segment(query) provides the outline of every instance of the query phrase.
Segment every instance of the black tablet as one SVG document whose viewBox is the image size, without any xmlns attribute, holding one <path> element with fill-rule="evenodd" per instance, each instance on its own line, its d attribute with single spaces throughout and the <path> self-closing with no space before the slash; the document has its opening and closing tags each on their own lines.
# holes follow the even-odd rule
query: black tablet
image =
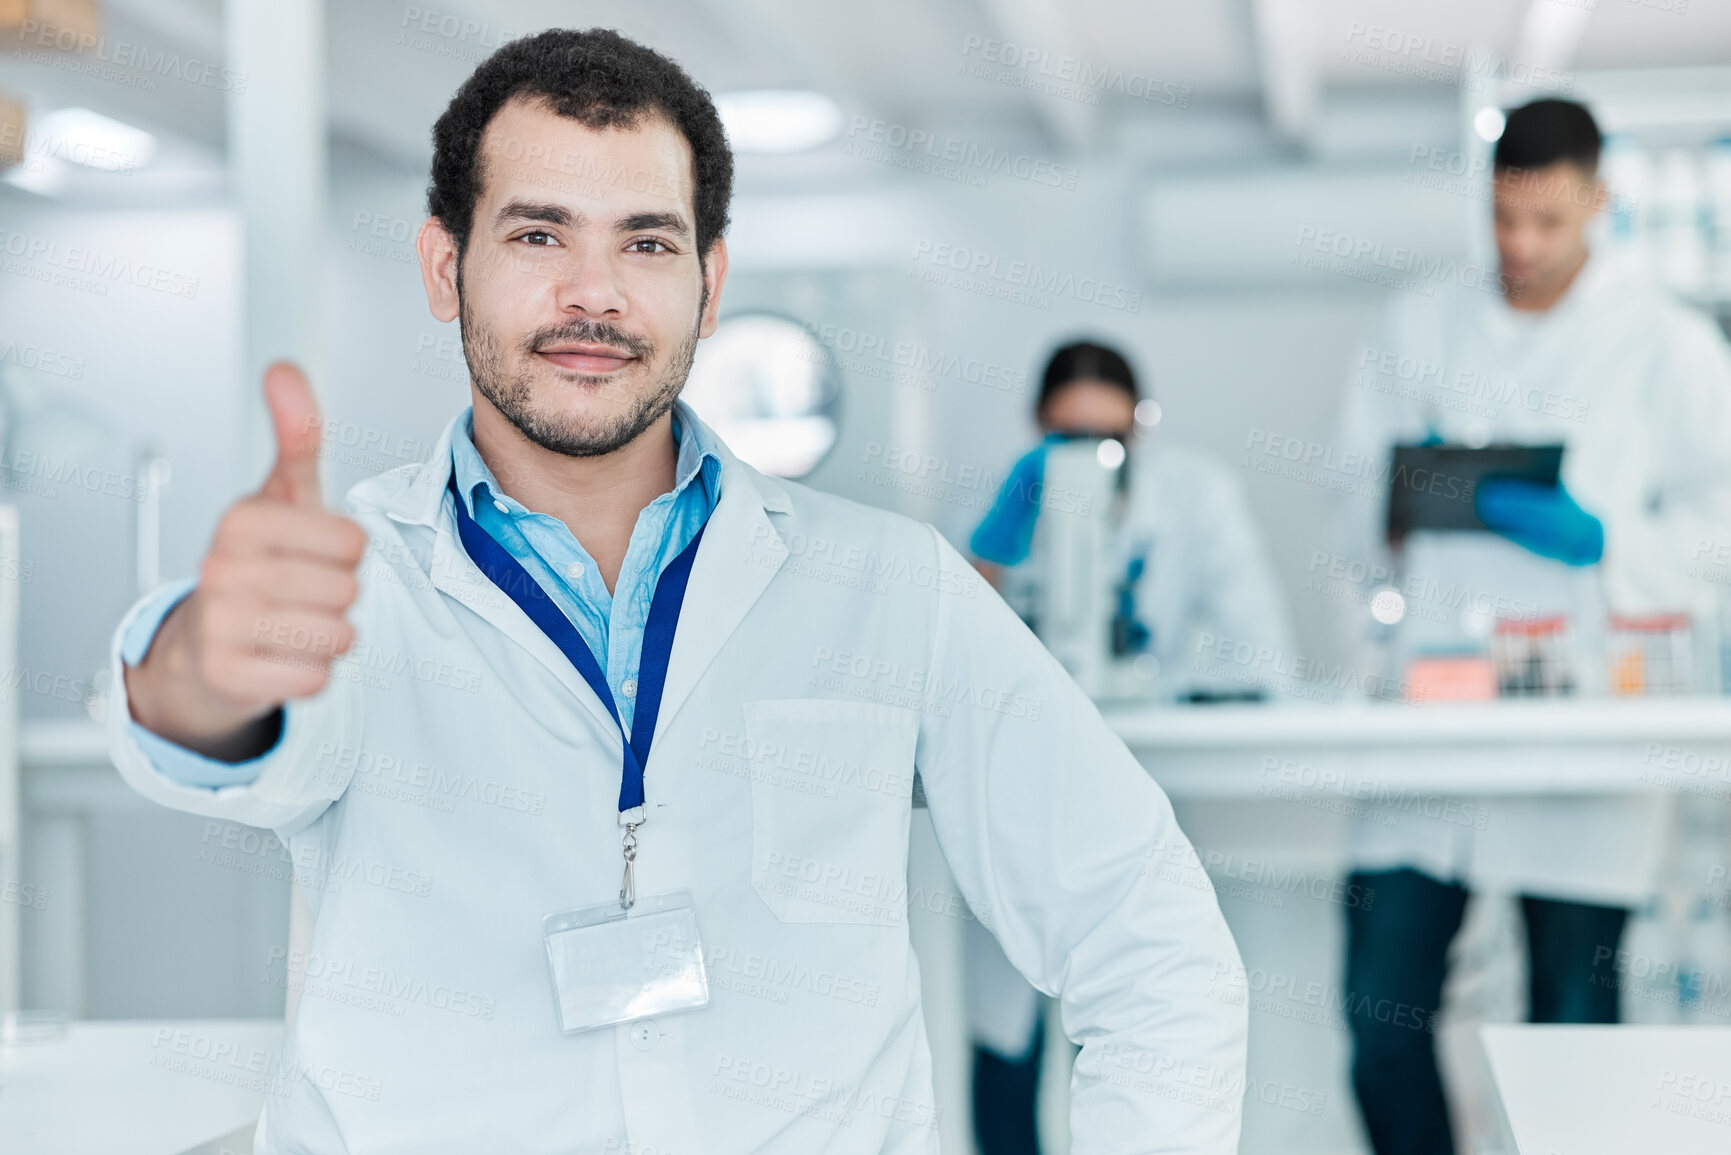
<svg viewBox="0 0 1731 1155">
<path fill-rule="evenodd" d="M 1549 487 L 1558 485 L 1563 445 L 1491 445 L 1477 448 L 1459 445 L 1395 445 L 1390 467 L 1387 530 L 1390 540 L 1397 540 L 1414 530 L 1467 531 L 1488 529 L 1475 511 L 1474 496 L 1482 482 L 1491 477 L 1518 479 Z"/>
</svg>

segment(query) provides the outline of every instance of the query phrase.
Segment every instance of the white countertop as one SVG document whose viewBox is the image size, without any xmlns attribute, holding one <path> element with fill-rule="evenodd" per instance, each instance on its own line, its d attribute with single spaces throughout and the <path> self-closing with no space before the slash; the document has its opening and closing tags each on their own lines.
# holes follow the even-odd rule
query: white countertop
<svg viewBox="0 0 1731 1155">
<path fill-rule="evenodd" d="M 1731 1028 L 1696 1027 L 1485 1025 L 1480 1033 L 1504 1114 L 1520 1155 L 1722 1155 L 1731 1150 Z"/>
<path fill-rule="evenodd" d="M 1731 742 L 1731 697 L 1508 699 L 1480 702 L 1437 702 L 1418 705 L 1355 702 L 1341 705 L 1258 703 L 1155 707 L 1102 705 L 1103 718 L 1134 748 L 1191 749 L 1282 743 L 1296 748 L 1448 744 L 1547 745 L 1558 741 Z"/>
<path fill-rule="evenodd" d="M 74 1021 L 65 1037 L 47 1041 L 0 1045 L 0 1151 L 12 1155 L 178 1155 L 256 1123 L 267 1087 L 277 1070 L 284 1023 L 274 1020 Z"/>
</svg>

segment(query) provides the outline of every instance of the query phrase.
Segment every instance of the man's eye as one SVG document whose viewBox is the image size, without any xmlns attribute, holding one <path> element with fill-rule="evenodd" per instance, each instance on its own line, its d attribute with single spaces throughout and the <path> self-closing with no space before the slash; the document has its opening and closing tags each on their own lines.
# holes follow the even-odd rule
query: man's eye
<svg viewBox="0 0 1731 1155">
<path fill-rule="evenodd" d="M 523 235 L 518 239 L 544 248 L 553 241 L 552 235 L 544 231 L 538 230 Z M 543 238 L 537 241 L 533 238 Z"/>
<path fill-rule="evenodd" d="M 671 247 L 664 242 L 656 238 L 639 238 L 630 243 L 629 251 L 642 252 L 672 252 Z"/>
</svg>

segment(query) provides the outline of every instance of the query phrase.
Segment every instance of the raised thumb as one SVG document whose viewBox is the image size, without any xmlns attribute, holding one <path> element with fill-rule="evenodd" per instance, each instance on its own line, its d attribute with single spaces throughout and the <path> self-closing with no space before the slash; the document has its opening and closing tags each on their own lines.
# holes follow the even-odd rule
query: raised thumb
<svg viewBox="0 0 1731 1155">
<path fill-rule="evenodd" d="M 267 497 L 308 508 L 323 508 L 318 467 L 318 450 L 321 443 L 321 426 L 316 399 L 304 374 L 291 362 L 276 362 L 266 370 L 264 382 L 265 394 L 275 433 L 277 458 L 260 491 Z"/>
</svg>

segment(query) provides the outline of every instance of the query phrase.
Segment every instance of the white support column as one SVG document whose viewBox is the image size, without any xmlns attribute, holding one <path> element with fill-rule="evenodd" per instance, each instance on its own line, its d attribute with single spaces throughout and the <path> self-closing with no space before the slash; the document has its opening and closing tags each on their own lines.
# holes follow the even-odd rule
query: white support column
<svg viewBox="0 0 1731 1155">
<path fill-rule="evenodd" d="M 327 187 L 324 0 L 225 0 L 224 11 L 228 66 L 246 82 L 228 95 L 228 147 L 233 190 L 242 219 L 245 305 L 240 390 L 243 418 L 238 484 L 249 489 L 258 483 L 272 458 L 270 425 L 261 394 L 263 368 L 273 360 L 290 357 L 302 366 L 317 391 L 323 378 L 323 277 Z"/>
<path fill-rule="evenodd" d="M 19 771 L 19 706 L 17 693 L 0 694 L 0 1015 L 19 1008 L 21 983 L 21 914 L 26 892 L 23 885 L 36 881 L 24 876 L 20 844 L 22 821 L 21 777 Z M 19 581 L 0 579 L 0 659 L 8 669 L 15 669 L 18 656 Z M 19 556 L 19 519 L 16 507 L 0 506 L 0 573 L 20 574 L 16 563 Z"/>
</svg>

